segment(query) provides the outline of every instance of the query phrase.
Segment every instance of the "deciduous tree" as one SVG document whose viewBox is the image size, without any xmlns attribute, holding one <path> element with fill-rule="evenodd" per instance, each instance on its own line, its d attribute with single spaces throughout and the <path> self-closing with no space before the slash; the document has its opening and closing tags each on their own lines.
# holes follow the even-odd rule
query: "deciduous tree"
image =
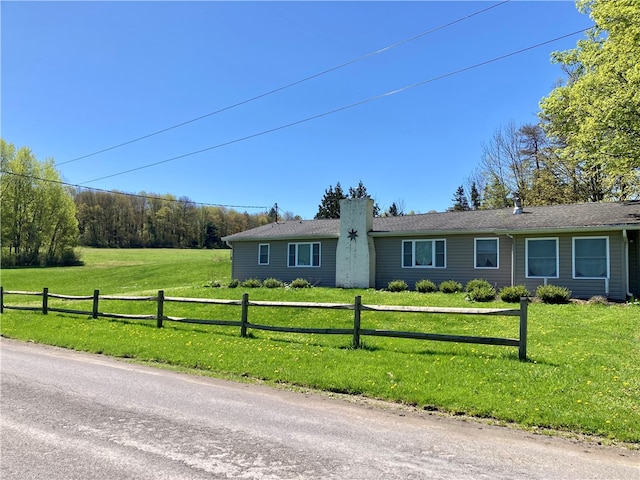
<svg viewBox="0 0 640 480">
<path fill-rule="evenodd" d="M 544 128 L 558 148 L 559 155 L 582 172 L 592 172 L 597 176 L 587 179 L 587 184 L 602 173 L 606 198 L 621 200 L 640 194 L 640 36 L 640 2 L 633 0 L 579 0 L 577 4 L 580 11 L 591 16 L 595 24 L 584 39 L 578 41 L 576 48 L 554 54 L 553 59 L 560 64 L 567 75 L 566 82 L 553 90 L 540 104 Z"/>
<path fill-rule="evenodd" d="M 12 264 L 18 265 L 67 264 L 76 263 L 78 260 L 72 248 L 77 244 L 78 226 L 75 214 L 75 205 L 69 191 L 62 183 L 52 161 L 39 162 L 31 150 L 25 147 L 16 150 L 14 146 L 0 139 L 0 168 L 2 172 L 0 179 L 0 209 L 2 213 L 2 260 L 5 265 Z"/>
</svg>

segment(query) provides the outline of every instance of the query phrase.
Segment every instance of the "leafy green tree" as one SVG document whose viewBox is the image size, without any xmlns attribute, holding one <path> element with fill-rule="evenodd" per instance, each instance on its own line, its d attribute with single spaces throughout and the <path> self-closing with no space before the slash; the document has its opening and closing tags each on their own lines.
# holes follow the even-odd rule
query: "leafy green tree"
<svg viewBox="0 0 640 480">
<path fill-rule="evenodd" d="M 78 259 L 73 250 L 78 238 L 78 225 L 75 214 L 75 205 L 69 191 L 62 183 L 52 161 L 39 162 L 30 149 L 24 147 L 17 149 L 0 138 L 0 168 L 2 172 L 0 179 L 0 208 L 2 212 L 2 260 L 4 265 L 48 265 L 77 263 Z"/>
<path fill-rule="evenodd" d="M 487 182 L 483 195 L 483 200 L 482 209 L 495 209 L 507 207 L 514 205 L 511 199 L 511 191 L 505 183 L 501 179 L 495 176 Z"/>
<path fill-rule="evenodd" d="M 553 60 L 560 64 L 567 75 L 567 81 L 555 89 L 541 101 L 541 116 L 546 133 L 558 147 L 559 155 L 566 161 L 574 165 L 577 171 L 595 173 L 587 182 L 602 179 L 607 198 L 622 200 L 640 193 L 640 39 L 640 2 L 633 0 L 578 0 L 577 5 L 581 13 L 589 14 L 595 25 L 584 39 L 578 41 L 576 48 L 567 51 L 554 53 Z M 602 196 L 592 190 L 594 200 Z"/>
</svg>

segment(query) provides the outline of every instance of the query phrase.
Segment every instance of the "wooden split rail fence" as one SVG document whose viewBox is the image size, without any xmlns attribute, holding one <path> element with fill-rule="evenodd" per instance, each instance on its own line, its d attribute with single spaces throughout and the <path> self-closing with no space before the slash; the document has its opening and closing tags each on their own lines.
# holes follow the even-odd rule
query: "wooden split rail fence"
<svg viewBox="0 0 640 480">
<path fill-rule="evenodd" d="M 527 338 L 527 312 L 528 298 L 521 298 L 519 309 L 485 308 L 464 308 L 378 305 L 366 305 L 361 303 L 361 296 L 356 296 L 354 302 L 349 304 L 300 302 L 250 301 L 248 293 L 244 293 L 241 300 L 172 297 L 164 297 L 164 291 L 160 290 L 156 296 L 129 296 L 101 295 L 97 289 L 89 296 L 75 296 L 50 293 L 46 287 L 42 292 L 6 291 L 0 286 L 0 314 L 6 309 L 40 311 L 45 315 L 49 312 L 57 312 L 92 316 L 95 320 L 99 317 L 123 319 L 155 320 L 158 328 L 162 328 L 164 321 L 239 327 L 241 336 L 246 338 L 248 329 L 290 333 L 353 335 L 353 346 L 360 347 L 360 336 L 378 336 L 451 342 L 507 346 L 518 347 L 519 360 L 526 360 Z M 429 333 L 361 328 L 361 315 L 363 311 L 436 314 L 518 316 L 519 320 L 519 339 Z M 353 311 L 353 328 L 338 329 L 334 328 L 307 328 L 265 325 L 249 322 L 249 307 L 265 307 L 348 310 Z M 241 307 L 241 317 L 239 321 L 227 320 L 194 319 L 168 316 L 164 315 L 164 305 L 169 302 L 228 305 L 236 305 Z M 157 313 L 152 315 L 106 313 L 99 310 L 100 300 L 139 301 L 157 302 Z M 6 295 L 33 295 L 42 297 L 42 306 L 28 306 L 5 305 Z M 49 306 L 49 298 L 77 301 L 92 301 L 92 311 L 87 311 Z"/>
</svg>

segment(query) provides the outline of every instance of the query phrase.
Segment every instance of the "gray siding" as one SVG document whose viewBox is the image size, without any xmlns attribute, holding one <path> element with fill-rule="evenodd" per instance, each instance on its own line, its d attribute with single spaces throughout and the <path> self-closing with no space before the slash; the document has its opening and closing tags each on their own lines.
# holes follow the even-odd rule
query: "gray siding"
<svg viewBox="0 0 640 480">
<path fill-rule="evenodd" d="M 290 282 L 298 278 L 306 278 L 312 285 L 328 287 L 335 287 L 336 265 L 336 252 L 337 240 L 333 239 L 316 240 L 321 244 L 321 256 L 320 267 L 288 267 L 288 249 L 289 241 L 237 242 L 233 242 L 232 278 L 243 281 L 249 278 L 257 278 L 261 280 L 268 278 L 276 278 L 285 282 Z M 258 252 L 259 244 L 270 244 L 269 265 L 258 265 Z"/>
<path fill-rule="evenodd" d="M 558 238 L 559 260 L 559 278 L 548 278 L 547 284 L 559 285 L 571 289 L 573 298 L 589 298 L 595 295 L 607 295 L 605 281 L 601 279 L 573 279 L 573 246 L 572 241 L 573 237 L 609 237 L 610 273 L 608 297 L 614 300 L 625 300 L 626 296 L 624 290 L 625 269 L 624 264 L 625 258 L 623 241 L 621 232 L 591 232 L 587 234 L 568 234 L 518 235 L 516 239 L 515 256 L 516 260 L 515 283 L 525 285 L 533 295 L 537 287 L 544 284 L 544 278 L 526 278 L 525 265 L 525 257 L 526 253 L 525 238 Z"/>
<path fill-rule="evenodd" d="M 478 278 L 485 279 L 498 288 L 511 284 L 511 249 L 512 239 L 506 236 L 484 235 L 458 235 L 446 237 L 441 236 L 401 237 L 375 237 L 376 259 L 376 289 L 386 288 L 389 282 L 397 279 L 406 281 L 412 290 L 416 282 L 422 279 L 428 279 L 438 284 L 446 280 L 456 280 L 464 285 L 470 280 Z M 433 239 L 441 239 L 446 238 L 446 268 L 402 268 L 402 240 Z M 499 269 L 475 269 L 474 238 L 499 238 Z"/>
</svg>

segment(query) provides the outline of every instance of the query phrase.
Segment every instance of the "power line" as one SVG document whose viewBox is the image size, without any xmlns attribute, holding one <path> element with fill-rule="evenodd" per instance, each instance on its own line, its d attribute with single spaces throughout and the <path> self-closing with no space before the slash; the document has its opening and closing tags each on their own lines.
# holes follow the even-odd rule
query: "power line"
<svg viewBox="0 0 640 480">
<path fill-rule="evenodd" d="M 503 1 L 450 22 L 439 26 L 372 52 L 315 74 L 239 102 L 183 122 L 121 143 L 98 151 L 68 160 L 56 165 L 60 166 L 93 156 L 131 144 L 166 132 L 198 121 L 257 100 L 319 77 L 353 64 L 373 56 L 387 51 L 425 36 L 466 20 L 509 2 L 510 0 Z"/>
<path fill-rule="evenodd" d="M 26 178 L 39 181 L 47 182 L 80 189 L 119 195 L 136 198 L 139 198 L 151 200 L 158 200 L 167 202 L 186 203 L 201 206 L 233 208 L 252 209 L 266 209 L 269 207 L 263 206 L 231 205 L 225 204 L 217 204 L 197 202 L 190 200 L 185 200 L 166 198 L 147 195 L 137 194 L 97 188 L 91 187 L 85 187 L 77 184 L 73 184 L 57 180 L 41 178 L 36 176 L 23 174 L 2 170 L 0 170 L 0 173 Z"/>
<path fill-rule="evenodd" d="M 382 98 L 390 96 L 471 70 L 532 50 L 586 31 L 593 27 L 589 27 L 549 40 L 463 68 L 426 80 L 415 83 L 347 105 L 296 121 L 222 143 L 209 147 L 145 165 L 86 181 L 81 184 L 91 183 L 126 174 L 202 153 L 234 144 L 281 130 L 363 105 Z"/>
</svg>

